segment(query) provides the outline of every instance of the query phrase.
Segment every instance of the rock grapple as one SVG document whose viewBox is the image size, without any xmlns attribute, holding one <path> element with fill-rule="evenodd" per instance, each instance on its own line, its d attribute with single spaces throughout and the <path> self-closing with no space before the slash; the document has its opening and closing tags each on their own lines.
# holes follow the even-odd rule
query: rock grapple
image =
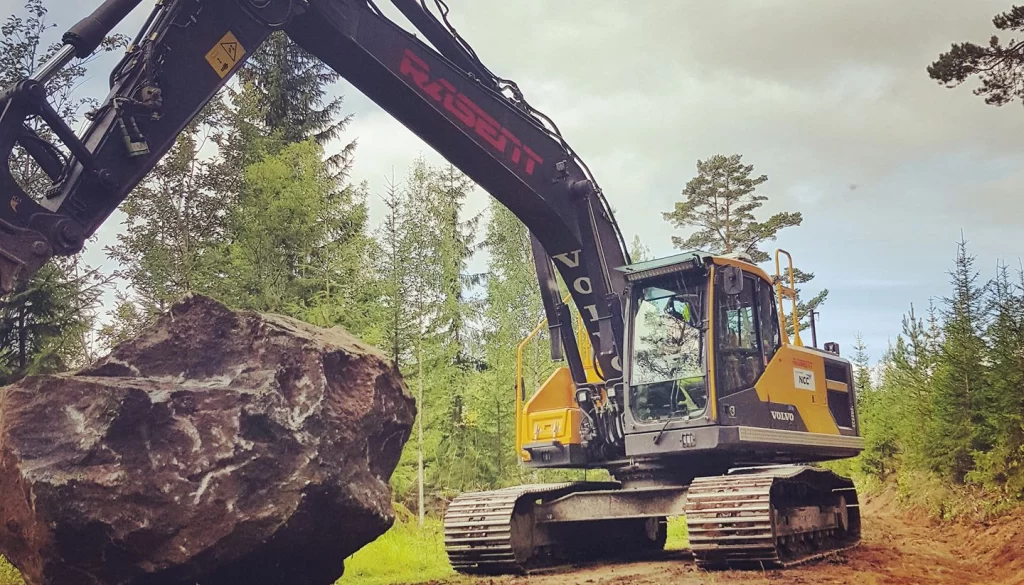
<svg viewBox="0 0 1024 585">
<path fill-rule="evenodd" d="M 389 481 L 415 417 L 415 404 L 395 368 L 378 352 L 339 329 L 323 330 L 281 316 L 232 311 L 209 298 L 191 295 L 137 338 L 124 343 L 99 362 L 74 374 L 31 377 L 0 391 L 0 551 L 19 567 L 30 585 L 174 585 L 181 584 L 316 585 L 332 583 L 342 574 L 344 558 L 383 533 L 393 522 Z"/>
</svg>

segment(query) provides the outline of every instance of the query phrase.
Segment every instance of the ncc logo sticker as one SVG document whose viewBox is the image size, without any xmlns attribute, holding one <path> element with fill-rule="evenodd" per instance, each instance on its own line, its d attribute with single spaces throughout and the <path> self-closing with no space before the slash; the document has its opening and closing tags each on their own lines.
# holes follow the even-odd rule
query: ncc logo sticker
<svg viewBox="0 0 1024 585">
<path fill-rule="evenodd" d="M 799 368 L 794 368 L 794 384 L 797 389 L 800 389 L 814 391 L 816 387 L 813 371 Z"/>
</svg>

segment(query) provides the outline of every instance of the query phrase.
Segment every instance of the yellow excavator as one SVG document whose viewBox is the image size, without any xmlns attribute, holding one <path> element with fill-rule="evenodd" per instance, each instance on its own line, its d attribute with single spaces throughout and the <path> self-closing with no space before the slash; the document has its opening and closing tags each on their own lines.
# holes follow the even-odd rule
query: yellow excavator
<svg viewBox="0 0 1024 585">
<path fill-rule="evenodd" d="M 860 522 L 857 494 L 851 481 L 824 469 L 797 464 L 854 456 L 864 447 L 858 429 L 851 365 L 832 343 L 822 350 L 802 345 L 790 254 L 776 250 L 776 274 L 770 277 L 743 255 L 719 256 L 695 252 L 619 268 L 626 278 L 625 378 L 620 387 L 609 387 L 598 370 L 582 327 L 576 334 L 587 383 L 602 389 L 592 397 L 580 397 L 569 367 L 560 367 L 527 399 L 523 382 L 523 347 L 548 325 L 545 320 L 520 344 L 516 410 L 516 448 L 523 466 L 538 468 L 605 467 L 617 481 L 524 486 L 462 495 L 451 504 L 445 518 L 445 540 L 451 564 L 462 572 L 517 572 L 554 561 L 649 552 L 665 545 L 667 516 L 685 516 L 693 558 L 703 568 L 785 567 L 848 548 L 859 540 Z M 624 452 L 595 464 L 589 445 L 604 433 L 624 435 Z M 610 420 L 601 418 L 620 392 L 624 408 Z M 790 300 L 793 337 L 788 336 L 784 299 Z M 781 256 L 788 260 L 787 279 L 778 273 Z"/>
<path fill-rule="evenodd" d="M 158 0 L 109 77 L 110 89 L 80 133 L 74 131 L 49 102 L 47 86 L 74 58 L 86 58 L 142 0 L 107 0 L 63 35 L 64 46 L 32 74 L 0 92 L 0 294 L 10 291 L 56 255 L 74 255 L 170 148 L 180 133 L 274 31 L 281 31 L 395 117 L 514 213 L 529 228 L 553 358 L 566 362 L 528 400 L 520 387 L 516 446 L 524 465 L 536 468 L 604 468 L 615 481 L 534 485 L 463 495 L 452 502 L 445 517 L 446 548 L 453 566 L 463 572 L 520 571 L 555 558 L 655 550 L 665 544 L 667 516 L 686 515 L 693 556 L 702 567 L 783 566 L 848 546 L 858 539 L 860 525 L 855 488 L 848 479 L 806 464 L 855 455 L 861 450 L 850 364 L 833 350 L 802 346 L 796 309 L 790 311 L 794 336 L 789 339 L 782 300 L 796 301 L 791 270 L 770 277 L 743 257 L 688 253 L 650 262 L 632 263 L 605 193 L 550 119 L 531 105 L 515 83 L 494 74 L 450 24 L 444 0 L 390 0 L 423 38 L 399 28 L 372 0 Z M 16 151 L 30 156 L 50 180 L 46 188 L 28 193 L 10 170 L 10 159 Z M 569 294 L 562 299 L 559 278 Z"/>
</svg>

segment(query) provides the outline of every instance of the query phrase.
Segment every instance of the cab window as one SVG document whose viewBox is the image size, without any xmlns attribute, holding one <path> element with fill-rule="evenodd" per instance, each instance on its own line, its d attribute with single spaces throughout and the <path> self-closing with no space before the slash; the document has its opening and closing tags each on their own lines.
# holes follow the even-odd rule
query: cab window
<svg viewBox="0 0 1024 585">
<path fill-rule="evenodd" d="M 778 315 L 773 288 L 770 284 L 759 279 L 755 279 L 757 286 L 757 297 L 758 301 L 757 308 L 760 339 L 765 367 L 781 344 Z"/>
</svg>

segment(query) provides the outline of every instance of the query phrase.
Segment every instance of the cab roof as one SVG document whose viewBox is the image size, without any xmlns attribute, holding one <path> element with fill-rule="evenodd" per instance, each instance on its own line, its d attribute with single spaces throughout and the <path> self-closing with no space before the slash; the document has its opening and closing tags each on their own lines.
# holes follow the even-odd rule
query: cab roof
<svg viewBox="0 0 1024 585">
<path fill-rule="evenodd" d="M 617 267 L 616 270 L 625 273 L 627 280 L 634 281 L 645 277 L 685 270 L 698 267 L 711 262 L 714 257 L 711 253 L 700 251 L 692 251 L 663 258 Z"/>
</svg>

